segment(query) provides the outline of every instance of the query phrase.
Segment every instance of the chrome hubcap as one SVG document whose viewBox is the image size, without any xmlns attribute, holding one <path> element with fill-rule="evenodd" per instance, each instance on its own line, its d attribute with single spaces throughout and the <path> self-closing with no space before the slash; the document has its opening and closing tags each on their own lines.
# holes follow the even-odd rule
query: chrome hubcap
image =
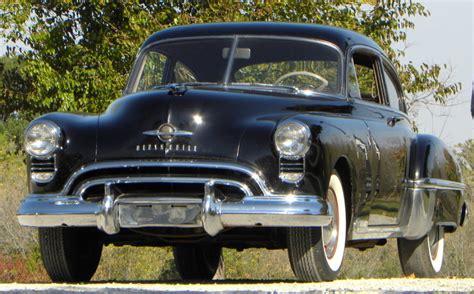
<svg viewBox="0 0 474 294">
<path fill-rule="evenodd" d="M 331 259 L 334 255 L 337 249 L 339 221 L 337 199 L 335 193 L 332 189 L 329 188 L 327 198 L 330 212 L 333 216 L 332 220 L 329 225 L 325 226 L 322 230 L 324 251 L 328 259 Z"/>
</svg>

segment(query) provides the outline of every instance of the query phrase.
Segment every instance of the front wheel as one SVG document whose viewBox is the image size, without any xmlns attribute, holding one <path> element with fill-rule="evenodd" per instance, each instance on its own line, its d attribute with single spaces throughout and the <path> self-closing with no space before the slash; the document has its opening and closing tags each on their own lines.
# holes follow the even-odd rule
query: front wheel
<svg viewBox="0 0 474 294">
<path fill-rule="evenodd" d="M 317 282 L 320 281 L 330 281 L 336 279 L 341 268 L 345 250 L 346 236 L 346 225 L 347 227 L 345 198 L 342 183 L 338 175 L 334 172 L 331 177 L 327 194 L 327 199 L 333 218 L 330 224 L 324 227 L 304 228 L 290 228 L 288 234 L 288 252 L 291 266 L 296 276 L 301 280 Z"/>
<path fill-rule="evenodd" d="M 415 240 L 411 240 L 400 238 L 397 241 L 399 257 L 402 269 L 405 275 L 415 275 L 416 277 L 425 278 L 436 277 L 441 275 L 444 256 L 444 247 L 445 243 L 443 226 L 434 226 L 430 232 L 425 237 Z"/>
<path fill-rule="evenodd" d="M 81 228 L 53 227 L 55 228 L 39 228 L 39 243 L 43 264 L 50 278 L 54 282 L 85 282 L 90 280 L 94 274 L 98 266 L 101 257 L 102 249 L 102 244 L 100 241 L 100 234 L 97 229 Z"/>
<path fill-rule="evenodd" d="M 182 279 L 199 280 L 211 280 L 215 277 L 222 278 L 224 267 L 222 255 L 222 248 L 217 246 L 200 246 L 196 245 L 194 246 L 180 246 L 174 247 L 173 254 L 177 271 Z"/>
</svg>

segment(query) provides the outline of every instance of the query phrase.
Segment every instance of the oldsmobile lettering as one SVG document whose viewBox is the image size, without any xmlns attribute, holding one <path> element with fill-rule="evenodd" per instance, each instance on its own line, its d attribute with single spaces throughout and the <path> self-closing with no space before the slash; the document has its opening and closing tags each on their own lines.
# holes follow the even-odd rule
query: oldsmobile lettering
<svg viewBox="0 0 474 294">
<path fill-rule="evenodd" d="M 197 152 L 197 146 L 195 145 L 183 144 L 175 144 L 167 143 L 165 144 L 148 144 L 136 145 L 136 151 L 163 151 L 167 152 L 172 151 L 195 152 Z"/>
</svg>

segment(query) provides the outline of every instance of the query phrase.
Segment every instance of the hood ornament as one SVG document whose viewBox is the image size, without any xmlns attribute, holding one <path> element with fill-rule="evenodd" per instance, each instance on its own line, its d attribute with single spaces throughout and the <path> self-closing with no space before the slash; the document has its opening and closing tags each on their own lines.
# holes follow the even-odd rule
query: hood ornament
<svg viewBox="0 0 474 294">
<path fill-rule="evenodd" d="M 184 137 L 192 136 L 193 134 L 192 132 L 184 131 L 176 129 L 173 125 L 168 123 L 163 123 L 165 124 L 160 125 L 157 130 L 152 130 L 143 132 L 143 134 L 150 136 L 157 136 L 159 140 L 165 143 L 168 143 L 172 141 L 175 136 L 179 136 Z"/>
</svg>

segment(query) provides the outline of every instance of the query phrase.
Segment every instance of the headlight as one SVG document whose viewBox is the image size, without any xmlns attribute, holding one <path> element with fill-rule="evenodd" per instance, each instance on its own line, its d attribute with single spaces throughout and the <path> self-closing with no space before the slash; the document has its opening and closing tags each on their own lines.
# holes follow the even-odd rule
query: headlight
<svg viewBox="0 0 474 294">
<path fill-rule="evenodd" d="M 310 131 L 308 126 L 300 122 L 294 121 L 287 121 L 282 123 L 278 126 L 274 136 L 274 140 L 275 146 L 280 156 L 287 158 L 300 158 L 304 156 L 309 149 L 310 145 Z"/>
<path fill-rule="evenodd" d="M 61 131 L 57 125 L 49 121 L 39 121 L 29 126 L 25 133 L 25 149 L 27 153 L 33 156 L 38 157 L 47 157 L 53 154 L 59 147 L 61 136 Z"/>
</svg>

